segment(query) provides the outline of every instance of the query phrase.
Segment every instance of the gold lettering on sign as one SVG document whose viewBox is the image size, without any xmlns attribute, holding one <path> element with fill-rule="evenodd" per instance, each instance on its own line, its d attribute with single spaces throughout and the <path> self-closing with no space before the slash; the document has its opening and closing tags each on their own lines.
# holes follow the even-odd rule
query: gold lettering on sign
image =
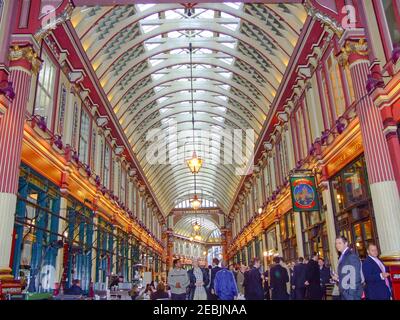
<svg viewBox="0 0 400 320">
<path fill-rule="evenodd" d="M 363 150 L 363 146 L 361 141 L 361 137 L 359 137 L 353 141 L 341 151 L 339 152 L 337 156 L 332 159 L 333 160 L 329 162 L 327 166 L 328 171 L 328 175 L 331 176 L 337 172 L 346 165 L 350 162 L 356 157 L 361 154 Z"/>
</svg>

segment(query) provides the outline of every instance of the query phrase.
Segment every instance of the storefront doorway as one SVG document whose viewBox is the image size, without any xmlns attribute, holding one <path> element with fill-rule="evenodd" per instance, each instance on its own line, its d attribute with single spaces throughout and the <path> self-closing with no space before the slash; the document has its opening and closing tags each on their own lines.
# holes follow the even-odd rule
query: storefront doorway
<svg viewBox="0 0 400 320">
<path fill-rule="evenodd" d="M 361 156 L 342 170 L 331 179 L 332 194 L 332 198 L 334 205 L 336 228 L 337 233 L 346 236 L 349 240 L 352 248 L 358 253 L 361 258 L 367 257 L 367 246 L 370 241 L 378 244 L 376 233 L 373 208 L 370 193 L 365 161 L 364 156 Z"/>
</svg>

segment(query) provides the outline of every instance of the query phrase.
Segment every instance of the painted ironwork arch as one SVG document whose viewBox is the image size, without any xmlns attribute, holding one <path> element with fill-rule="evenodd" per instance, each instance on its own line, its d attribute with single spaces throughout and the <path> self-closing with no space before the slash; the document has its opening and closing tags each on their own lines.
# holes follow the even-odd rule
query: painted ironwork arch
<svg viewBox="0 0 400 320">
<path fill-rule="evenodd" d="M 105 93 L 110 94 L 114 97 L 118 97 L 119 99 L 116 104 L 118 104 L 121 99 L 140 82 L 147 77 L 172 67 L 189 65 L 190 61 L 188 57 L 182 58 L 168 59 L 163 62 L 153 67 L 145 69 L 145 71 L 140 73 L 130 80 L 130 85 L 126 86 L 124 90 L 120 90 L 116 85 L 109 91 Z M 229 64 L 217 59 L 201 58 L 194 57 L 193 60 L 194 69 L 198 69 L 198 65 L 215 67 L 231 73 L 240 77 L 247 81 L 250 84 L 258 91 L 258 95 L 263 96 L 268 103 L 271 103 L 274 97 L 270 94 L 266 94 L 263 87 L 258 84 L 250 75 L 237 68 L 236 68 Z M 177 69 L 168 71 L 168 74 L 174 73 Z M 113 101 L 109 101 L 114 105 Z"/>
<path fill-rule="evenodd" d="M 184 131 L 190 134 L 192 130 L 191 121 L 186 119 L 185 121 L 177 122 L 176 123 L 177 127 L 178 126 L 180 125 L 180 129 L 176 132 L 180 132 Z M 196 121 L 198 123 L 202 124 L 202 123 L 214 125 L 217 125 L 228 130 L 231 130 L 232 128 L 228 126 L 224 125 L 220 126 L 222 124 L 215 120 L 207 120 L 205 121 L 201 119 Z M 137 146 L 136 148 L 136 143 L 132 145 L 136 153 L 140 154 L 143 151 L 147 151 L 145 150 L 144 149 L 146 144 L 145 143 L 141 143 L 138 148 Z M 229 136 L 227 136 L 223 138 L 227 141 L 231 143 L 231 145 L 235 145 L 239 148 L 238 142 L 234 138 L 232 139 L 231 140 Z M 164 130 L 170 125 L 166 124 L 162 125 L 164 126 L 159 127 L 155 127 L 155 129 Z M 195 133 L 199 131 L 199 130 L 203 130 L 207 129 L 207 127 L 203 127 L 198 129 L 195 128 Z M 141 135 L 142 142 L 146 140 L 146 138 L 142 136 Z M 246 144 L 246 150 L 244 151 L 248 151 L 250 150 L 248 146 Z M 237 127 L 237 129 L 242 129 L 241 127 Z M 253 138 L 257 139 L 257 135 Z M 161 148 L 164 144 L 160 144 Z M 138 159 L 142 159 L 144 158 L 139 157 Z M 198 139 L 200 138 L 196 138 L 196 142 Z M 138 141 L 139 139 L 135 140 Z M 148 129 L 151 130 L 151 128 Z"/>
<path fill-rule="evenodd" d="M 251 113 L 253 117 L 257 117 L 264 120 L 266 118 L 265 114 L 261 110 L 262 107 L 258 105 L 258 112 L 257 112 L 248 106 L 247 101 L 231 93 L 231 92 L 215 86 L 211 86 L 194 85 L 195 90 L 199 90 L 211 92 L 221 96 L 225 96 L 234 100 Z M 166 96 L 179 92 L 183 91 L 187 91 L 187 88 L 183 89 L 181 87 L 178 86 L 174 87 L 165 89 L 166 92 L 159 91 L 153 96 L 141 102 L 140 108 L 138 108 L 138 111 L 134 113 L 131 113 L 130 117 L 134 118 L 146 107 L 157 100 Z M 120 120 L 122 126 L 125 128 L 125 124 L 129 124 L 130 119 L 124 118 L 122 121 Z M 119 119 L 123 118 L 124 114 L 118 114 L 118 110 L 116 115 L 119 115 Z M 132 132 L 128 131 L 127 134 L 129 140 Z M 133 106 L 131 104 L 128 109 Z M 180 78 L 178 76 L 176 80 Z M 204 79 L 203 75 L 202 77 Z"/>
</svg>

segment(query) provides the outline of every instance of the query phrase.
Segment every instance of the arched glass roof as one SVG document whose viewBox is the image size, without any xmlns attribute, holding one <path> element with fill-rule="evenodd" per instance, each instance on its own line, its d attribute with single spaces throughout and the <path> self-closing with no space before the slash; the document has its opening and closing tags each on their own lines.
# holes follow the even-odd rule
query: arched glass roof
<svg viewBox="0 0 400 320">
<path fill-rule="evenodd" d="M 205 197 L 215 199 L 218 206 L 226 213 L 232 204 L 235 193 L 240 181 L 235 164 L 222 164 L 217 161 L 229 153 L 235 158 L 246 151 L 253 152 L 253 148 L 239 143 L 235 136 L 226 136 L 224 130 L 237 129 L 253 129 L 255 141 L 260 133 L 283 77 L 307 16 L 305 9 L 301 4 L 269 4 L 212 3 L 208 4 L 196 4 L 191 7 L 181 4 L 145 4 L 141 5 L 77 7 L 73 13 L 72 22 L 90 61 L 139 162 L 161 206 L 161 210 L 166 216 L 175 207 L 177 199 L 190 198 L 194 192 L 193 178 L 183 160 L 189 158 L 194 150 L 204 159 L 204 165 L 197 177 L 197 188 Z M 151 143 L 145 139 L 153 129 L 159 130 L 158 135 L 167 151 L 167 164 L 151 164 L 147 156 Z M 193 78 L 196 139 L 194 145 L 191 139 L 191 100 L 189 43 L 193 46 Z M 207 137 L 201 136 L 204 131 L 211 133 Z M 246 154 L 246 160 L 251 161 L 251 156 Z"/>
<path fill-rule="evenodd" d="M 221 233 L 220 229 L 217 224 L 212 218 L 207 215 L 199 215 L 189 214 L 182 217 L 175 225 L 173 229 L 173 232 L 178 235 L 188 238 L 192 237 L 193 229 L 193 225 L 196 221 L 201 227 L 200 232 L 202 238 L 202 241 L 207 242 L 217 242 L 221 241 Z"/>
</svg>

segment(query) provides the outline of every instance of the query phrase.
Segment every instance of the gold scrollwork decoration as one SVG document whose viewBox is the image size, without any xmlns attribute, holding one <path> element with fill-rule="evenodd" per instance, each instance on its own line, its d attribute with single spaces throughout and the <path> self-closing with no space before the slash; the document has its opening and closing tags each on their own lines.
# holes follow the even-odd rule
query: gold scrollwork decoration
<svg viewBox="0 0 400 320">
<path fill-rule="evenodd" d="M 12 46 L 10 51 L 9 56 L 10 61 L 16 61 L 24 59 L 28 61 L 31 65 L 31 70 L 34 75 L 35 75 L 39 72 L 42 62 L 38 55 L 33 49 L 31 46 L 27 46 L 21 47 L 17 45 L 13 46 Z"/>
</svg>

